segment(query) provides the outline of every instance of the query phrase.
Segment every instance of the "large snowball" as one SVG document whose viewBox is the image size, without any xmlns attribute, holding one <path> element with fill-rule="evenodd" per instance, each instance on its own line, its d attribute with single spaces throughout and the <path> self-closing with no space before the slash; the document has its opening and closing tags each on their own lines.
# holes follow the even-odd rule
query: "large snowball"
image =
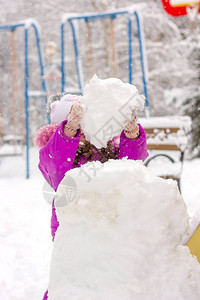
<svg viewBox="0 0 200 300">
<path fill-rule="evenodd" d="M 57 205 L 57 214 L 60 224 L 55 239 L 50 272 L 49 295 L 50 300 L 142 300 L 195 300 L 200 299 L 200 268 L 196 259 L 192 257 L 187 247 L 180 245 L 181 238 L 186 233 L 188 226 L 188 216 L 184 202 L 177 188 L 176 183 L 171 180 L 165 180 L 154 176 L 139 162 L 124 159 L 119 161 L 109 161 L 103 164 L 99 162 L 84 165 L 79 169 L 74 169 L 68 172 L 58 188 L 56 201 Z"/>
<path fill-rule="evenodd" d="M 144 96 L 140 95 L 136 87 L 128 83 L 123 83 L 120 79 L 112 78 L 101 80 L 95 75 L 84 89 L 84 96 L 80 98 L 84 108 L 84 116 L 81 123 L 81 127 L 87 139 L 98 148 L 105 147 L 109 140 L 121 133 L 127 121 L 131 119 L 132 110 L 144 109 Z"/>
</svg>

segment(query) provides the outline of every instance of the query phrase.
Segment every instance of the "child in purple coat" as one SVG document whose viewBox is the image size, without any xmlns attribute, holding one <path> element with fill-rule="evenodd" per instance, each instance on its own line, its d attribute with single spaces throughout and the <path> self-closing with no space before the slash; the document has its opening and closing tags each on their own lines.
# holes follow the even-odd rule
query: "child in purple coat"
<svg viewBox="0 0 200 300">
<path fill-rule="evenodd" d="M 65 118 L 59 125 L 46 144 L 40 151 L 40 155 L 39 168 L 47 181 L 53 188 L 56 191 L 66 172 L 72 169 L 80 166 L 90 161 L 100 161 L 103 163 L 110 159 L 121 159 L 124 157 L 135 160 L 140 160 L 144 161 L 148 155 L 146 141 L 146 135 L 144 130 L 141 125 L 136 123 L 134 113 L 132 119 L 121 133 L 119 138 L 119 142 L 116 143 L 117 138 L 112 139 L 112 141 L 109 141 L 106 148 L 97 149 L 96 147 L 86 140 L 84 135 L 81 130 L 80 126 L 80 122 L 83 116 L 83 112 L 77 97 L 73 95 L 73 101 L 69 106 L 69 100 L 71 95 L 65 95 L 62 99 L 53 105 L 52 119 L 56 116 L 57 122 Z M 53 203 L 51 225 L 52 235 L 54 240 L 56 231 L 59 225 L 56 215 L 56 211 Z M 64 118 L 63 111 L 66 106 L 66 116 Z M 57 118 L 60 110 L 61 119 Z M 47 295 L 43 298 L 47 300 Z M 70 105 L 71 106 L 70 113 L 69 110 Z"/>
</svg>

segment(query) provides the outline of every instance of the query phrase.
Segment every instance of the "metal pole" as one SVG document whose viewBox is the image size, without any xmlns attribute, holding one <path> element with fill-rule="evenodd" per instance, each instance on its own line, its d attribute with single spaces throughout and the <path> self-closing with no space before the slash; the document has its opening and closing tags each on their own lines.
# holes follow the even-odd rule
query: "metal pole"
<svg viewBox="0 0 200 300">
<path fill-rule="evenodd" d="M 1 30 L 4 31 L 4 30 L 7 31 L 11 30 L 12 31 L 19 27 L 24 27 L 25 23 L 21 23 L 17 24 L 5 25 L 0 25 L 0 32 Z"/>
<path fill-rule="evenodd" d="M 21 23 L 17 24 L 5 25 L 0 25 L 0 31 L 13 31 L 17 28 L 20 27 L 24 27 L 24 58 L 25 70 L 24 68 L 25 76 L 25 118 L 26 138 L 26 178 L 30 177 L 29 156 L 29 75 L 28 54 L 28 27 L 26 27 L 26 23 Z M 40 45 L 40 40 L 38 30 L 36 25 L 32 23 L 33 24 L 29 24 L 34 27 L 36 38 L 38 50 L 39 60 L 41 72 L 41 76 L 42 78 L 44 74 L 44 66 L 43 66 L 41 50 Z M 46 94 L 46 84 L 44 80 L 42 79 L 42 89 Z"/>
<path fill-rule="evenodd" d="M 85 15 L 87 14 L 81 15 L 76 15 L 69 18 L 68 17 L 68 21 L 88 19 L 91 20 L 106 18 L 114 17 L 118 15 L 128 14 L 129 12 L 128 10 L 124 10 L 122 11 L 109 12 L 101 13 L 96 13 Z"/>
<path fill-rule="evenodd" d="M 16 106 L 15 87 L 16 75 L 16 53 L 14 35 L 14 30 L 11 30 L 10 33 L 10 49 L 11 67 L 11 90 L 12 116 L 13 135 L 14 149 L 14 153 L 16 153 L 17 149 L 17 142 L 16 138 L 17 134 L 17 126 L 16 111 L 17 107 Z"/>
<path fill-rule="evenodd" d="M 28 28 L 25 28 L 24 34 L 25 52 L 25 117 L 26 135 L 26 177 L 27 179 L 30 177 L 29 170 L 29 102 L 28 87 L 29 81 L 28 83 L 29 78 L 29 74 L 28 57 Z"/>
<path fill-rule="evenodd" d="M 61 25 L 61 74 L 62 72 L 61 81 L 61 92 L 64 92 L 65 88 L 65 63 L 64 59 L 65 61 L 64 46 L 64 30 L 65 25 L 63 22 Z"/>
<path fill-rule="evenodd" d="M 110 20 L 110 25 L 111 37 L 112 53 L 112 76 L 114 77 L 118 77 L 119 73 L 118 75 L 117 61 L 117 57 L 116 44 L 114 28 L 114 22 L 115 16 L 112 16 Z"/>
<path fill-rule="evenodd" d="M 138 33 L 139 46 L 140 52 L 140 57 L 142 73 L 143 83 L 144 89 L 145 101 L 145 105 L 148 111 L 149 107 L 148 98 L 147 87 L 146 80 L 145 69 L 144 62 L 145 64 L 143 52 L 142 38 L 142 34 L 141 29 L 139 16 L 137 12 L 134 12 L 136 18 Z"/>
<path fill-rule="evenodd" d="M 95 72 L 93 57 L 93 52 L 91 42 L 92 44 L 91 37 L 91 32 L 89 22 L 87 18 L 85 20 L 86 24 L 87 34 L 87 65 L 88 77 L 91 79 Z"/>
<path fill-rule="evenodd" d="M 75 56 L 76 68 L 78 79 L 78 83 L 80 91 L 81 95 L 83 91 L 82 86 L 80 71 L 79 58 L 78 54 L 78 50 L 76 38 L 75 29 L 73 24 L 71 20 L 69 20 L 69 22 L 71 26 L 73 38 L 74 48 Z"/>
<path fill-rule="evenodd" d="M 40 67 L 40 71 L 42 82 L 42 89 L 45 95 L 46 94 L 47 94 L 46 82 L 45 81 L 43 78 L 44 74 L 44 68 L 42 59 L 42 55 L 40 43 L 40 39 L 37 27 L 36 28 L 35 24 L 32 24 L 33 27 L 35 31 L 36 40 L 38 52 L 39 61 Z M 45 116 L 46 114 L 45 109 L 45 105 L 47 102 L 47 98 L 48 97 L 44 96 L 42 98 L 43 117 L 43 126 L 45 122 Z M 50 123 L 50 119 L 48 114 L 47 119 L 48 119 L 48 123 Z"/>
<path fill-rule="evenodd" d="M 132 16 L 129 12 L 128 19 L 128 45 L 129 61 L 129 83 L 132 84 L 132 18 L 131 20 Z"/>
</svg>

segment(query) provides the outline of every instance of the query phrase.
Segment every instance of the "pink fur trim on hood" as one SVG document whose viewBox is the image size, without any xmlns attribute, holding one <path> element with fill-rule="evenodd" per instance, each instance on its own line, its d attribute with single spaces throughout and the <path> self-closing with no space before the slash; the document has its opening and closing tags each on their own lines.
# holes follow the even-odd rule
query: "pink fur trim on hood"
<svg viewBox="0 0 200 300">
<path fill-rule="evenodd" d="M 55 132 L 59 125 L 57 124 L 50 124 L 41 128 L 36 132 L 35 136 L 34 143 L 37 147 L 42 148 L 45 146 L 51 137 Z"/>
</svg>

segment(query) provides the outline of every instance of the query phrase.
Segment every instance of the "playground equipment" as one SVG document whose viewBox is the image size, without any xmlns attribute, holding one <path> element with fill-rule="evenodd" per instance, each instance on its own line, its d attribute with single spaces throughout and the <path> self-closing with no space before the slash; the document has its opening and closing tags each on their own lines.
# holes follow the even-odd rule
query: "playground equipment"
<svg viewBox="0 0 200 300">
<path fill-rule="evenodd" d="M 48 94 L 51 95 L 57 92 L 60 88 L 59 86 L 58 88 L 58 83 L 60 86 L 61 77 L 60 64 L 60 60 L 58 63 L 55 58 L 58 48 L 57 50 L 57 45 L 55 42 L 51 41 L 50 41 L 45 45 L 44 50 L 46 56 L 45 63 L 46 61 L 45 68 L 45 76 L 43 76 L 43 80 L 45 80 L 47 89 L 48 90 Z"/>
<path fill-rule="evenodd" d="M 110 20 L 110 36 L 111 42 L 110 47 L 112 55 L 112 77 L 118 77 L 117 63 L 116 44 L 116 39 L 114 31 L 114 23 L 115 19 L 119 16 L 126 16 L 128 23 L 127 54 L 128 52 L 128 75 L 129 83 L 133 84 L 133 58 L 132 60 L 133 52 L 132 48 L 133 36 L 133 27 L 132 29 L 133 18 L 135 18 L 137 26 L 137 36 L 139 43 L 140 59 L 142 75 L 144 93 L 146 101 L 145 103 L 146 107 L 146 114 L 149 115 L 149 110 L 147 90 L 146 69 L 146 64 L 144 52 L 144 46 L 142 24 L 140 16 L 139 10 L 134 7 L 128 8 L 130 9 L 112 11 L 100 13 L 86 14 L 79 15 L 75 14 L 67 14 L 62 17 L 61 30 L 61 61 L 62 83 L 62 92 L 78 93 L 81 94 L 83 93 L 83 88 L 84 82 L 83 75 L 81 58 L 79 54 L 78 44 L 79 34 L 79 26 L 80 21 L 84 21 L 86 26 L 87 38 L 87 56 L 89 71 L 90 76 L 94 74 L 94 65 L 92 49 L 91 42 L 91 26 L 92 22 L 100 20 L 105 21 L 106 19 Z M 78 89 L 73 90 L 68 87 L 66 82 L 65 61 L 65 27 L 66 23 L 70 25 L 73 41 L 74 53 L 75 57 L 76 73 L 78 85 Z M 98 41 L 98 35 L 97 38 Z"/>
<path fill-rule="evenodd" d="M 21 99 L 22 99 L 21 89 L 21 85 L 19 76 L 19 72 L 17 62 L 17 58 L 15 42 L 14 31 L 10 31 L 10 58 L 11 88 L 11 116 L 12 130 L 12 134 L 6 135 L 4 131 L 3 119 L 1 119 L 1 124 L 0 129 L 1 135 L 1 139 L 3 143 L 0 150 L 0 156 L 18 155 L 22 155 L 22 145 L 25 141 L 25 128 L 23 110 Z M 22 134 L 21 136 L 17 135 L 18 129 Z M 1 116 L 4 114 L 0 111 Z M 19 120 L 17 123 L 17 116 Z M 14 91 L 16 87 L 16 92 Z M 19 126 L 21 127 L 19 130 Z M 18 111 L 18 116 L 17 114 Z"/>
<path fill-rule="evenodd" d="M 5 25 L 0 25 L 0 31 L 9 31 L 11 36 L 11 70 L 12 84 L 13 118 L 13 128 L 16 128 L 15 109 L 16 104 L 15 99 L 14 91 L 15 85 L 16 80 L 17 91 L 18 89 L 19 104 L 21 100 L 22 101 L 20 93 L 19 80 L 19 74 L 17 73 L 16 52 L 15 50 L 14 35 L 15 30 L 22 28 L 24 29 L 24 61 L 25 69 L 24 67 L 25 81 L 25 89 L 24 93 L 25 97 L 25 132 L 26 154 L 26 178 L 29 178 L 30 174 L 29 165 L 29 97 L 42 97 L 43 108 L 45 105 L 47 93 L 46 86 L 45 82 L 43 78 L 44 74 L 44 69 L 41 50 L 40 42 L 40 38 L 39 34 L 38 25 L 33 19 L 29 19 L 20 23 Z M 33 28 L 36 40 L 37 49 L 39 62 L 40 71 L 41 87 L 41 91 L 34 92 L 29 90 L 29 31 L 31 27 Z M 17 141 L 16 132 L 14 132 L 14 140 Z M 1 127 L 3 127 L 2 122 L 1 123 Z"/>
<path fill-rule="evenodd" d="M 117 54 L 117 47 L 116 38 L 114 30 L 114 22 L 118 16 L 123 15 L 128 19 L 128 52 L 128 73 L 129 83 L 133 83 L 133 47 L 133 18 L 136 18 L 137 32 L 137 36 L 139 44 L 140 59 L 142 74 L 144 94 L 146 99 L 145 106 L 146 117 L 149 117 L 149 110 L 147 90 L 146 71 L 147 65 L 145 58 L 143 34 L 141 18 L 138 10 L 133 7 L 129 9 L 121 10 L 96 14 L 72 15 L 64 15 L 62 19 L 61 30 L 61 46 L 62 52 L 61 57 L 62 85 L 62 92 L 71 92 L 66 82 L 65 67 L 65 42 L 64 38 L 65 26 L 66 22 L 70 25 L 73 41 L 78 89 L 72 92 L 83 94 L 84 77 L 82 67 L 81 55 L 79 55 L 80 49 L 78 44 L 81 34 L 78 26 L 82 20 L 81 28 L 86 24 L 87 42 L 87 57 L 89 72 L 88 72 L 90 76 L 95 73 L 94 60 L 94 56 L 92 46 L 92 37 L 91 30 L 93 22 L 99 20 L 104 20 L 103 24 L 105 27 L 105 20 L 110 20 L 110 41 L 109 48 L 111 53 L 112 67 L 111 66 L 112 74 L 118 77 Z M 189 131 L 188 123 L 190 122 L 187 117 L 173 119 L 168 117 L 161 118 L 149 118 L 140 120 L 147 133 L 147 142 L 150 153 L 149 159 L 145 162 L 146 166 L 150 167 L 159 161 L 158 165 L 159 173 L 158 175 L 164 178 L 171 178 L 177 181 L 180 190 L 181 171 L 182 172 L 184 157 L 184 152 L 187 146 L 187 135 Z M 107 47 L 109 43 L 106 41 Z M 108 25 L 105 31 L 108 30 Z M 177 152 L 179 156 L 177 159 Z"/>
<path fill-rule="evenodd" d="M 166 12 L 174 17 L 178 17 L 188 15 L 193 11 L 195 14 L 200 13 L 200 0 L 162 0 L 163 6 L 166 11 Z"/>
</svg>

